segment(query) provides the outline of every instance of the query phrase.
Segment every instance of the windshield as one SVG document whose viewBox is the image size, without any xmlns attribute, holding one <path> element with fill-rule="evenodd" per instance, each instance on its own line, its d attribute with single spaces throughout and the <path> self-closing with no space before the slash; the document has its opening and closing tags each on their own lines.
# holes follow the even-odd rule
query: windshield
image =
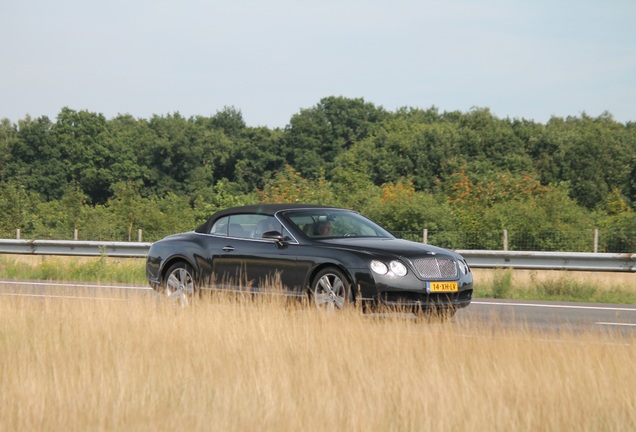
<svg viewBox="0 0 636 432">
<path fill-rule="evenodd" d="M 395 238 L 389 232 L 372 221 L 357 213 L 345 210 L 329 209 L 312 209 L 310 210 L 287 211 L 285 214 L 296 227 L 308 237 L 318 239 L 323 239 L 345 237 L 370 237 Z"/>
</svg>

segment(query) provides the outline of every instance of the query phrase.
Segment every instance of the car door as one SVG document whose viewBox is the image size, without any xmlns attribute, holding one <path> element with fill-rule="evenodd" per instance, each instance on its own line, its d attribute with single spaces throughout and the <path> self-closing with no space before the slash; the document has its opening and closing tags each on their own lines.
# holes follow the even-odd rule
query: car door
<svg viewBox="0 0 636 432">
<path fill-rule="evenodd" d="M 212 229 L 213 233 L 223 235 L 225 241 L 219 242 L 210 253 L 213 271 L 214 285 L 218 287 L 237 290 L 264 291 L 278 290 L 282 288 L 286 291 L 297 291 L 301 289 L 304 279 L 304 267 L 299 267 L 293 244 L 287 244 L 282 245 L 274 240 L 262 238 L 263 230 L 259 228 L 266 217 L 275 222 L 274 231 L 283 229 L 280 223 L 270 216 L 258 215 L 233 215 L 218 221 Z"/>
</svg>

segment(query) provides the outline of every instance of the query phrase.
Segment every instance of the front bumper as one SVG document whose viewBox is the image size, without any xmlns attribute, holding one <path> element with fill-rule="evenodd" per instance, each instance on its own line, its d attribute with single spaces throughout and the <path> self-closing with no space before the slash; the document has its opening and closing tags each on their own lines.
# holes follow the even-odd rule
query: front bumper
<svg viewBox="0 0 636 432">
<path fill-rule="evenodd" d="M 357 278 L 360 300 L 392 308 L 437 309 L 442 308 L 457 309 L 467 307 L 472 300 L 473 292 L 473 282 L 471 273 L 462 276 L 459 280 L 455 280 L 458 285 L 458 292 L 443 292 L 429 293 L 426 289 L 427 282 L 416 277 L 411 273 L 404 277 L 390 277 L 382 275 L 368 274 L 368 278 Z"/>
<path fill-rule="evenodd" d="M 423 308 L 430 308 L 451 307 L 456 309 L 467 307 L 470 303 L 472 299 L 473 289 L 466 289 L 462 291 L 450 293 L 426 293 L 406 291 L 388 291 L 380 292 L 378 298 L 379 303 L 386 306 L 396 307 Z"/>
</svg>

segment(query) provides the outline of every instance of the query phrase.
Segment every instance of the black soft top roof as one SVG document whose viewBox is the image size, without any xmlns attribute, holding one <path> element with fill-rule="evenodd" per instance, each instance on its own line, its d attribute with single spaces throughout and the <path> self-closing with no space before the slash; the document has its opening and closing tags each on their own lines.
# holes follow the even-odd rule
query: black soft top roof
<svg viewBox="0 0 636 432">
<path fill-rule="evenodd" d="M 195 229 L 195 232 L 200 233 L 209 233 L 214 222 L 218 219 L 225 216 L 235 214 L 259 214 L 272 216 L 276 213 L 282 210 L 305 209 L 303 208 L 311 209 L 320 208 L 331 209 L 335 209 L 336 207 L 311 204 L 289 203 L 280 203 L 276 204 L 263 204 L 249 205 L 229 208 L 218 211 L 211 216 L 206 222 Z"/>
</svg>

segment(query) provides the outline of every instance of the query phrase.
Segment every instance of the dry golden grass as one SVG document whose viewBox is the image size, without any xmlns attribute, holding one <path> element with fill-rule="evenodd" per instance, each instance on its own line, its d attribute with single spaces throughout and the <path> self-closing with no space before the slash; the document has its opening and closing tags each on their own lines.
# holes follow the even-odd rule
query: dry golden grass
<svg viewBox="0 0 636 432">
<path fill-rule="evenodd" d="M 0 431 L 172 430 L 266 431 L 332 430 L 361 431 L 511 431 L 619 431 L 636 430 L 636 340 L 632 337 L 592 334 L 547 334 L 518 329 L 503 329 L 493 322 L 472 329 L 457 323 L 424 323 L 402 318 L 372 318 L 352 310 L 339 314 L 324 314 L 305 306 L 284 304 L 279 301 L 241 301 L 219 298 L 200 302 L 184 310 L 151 299 L 117 300 L 40 300 L 0 297 Z"/>
</svg>

